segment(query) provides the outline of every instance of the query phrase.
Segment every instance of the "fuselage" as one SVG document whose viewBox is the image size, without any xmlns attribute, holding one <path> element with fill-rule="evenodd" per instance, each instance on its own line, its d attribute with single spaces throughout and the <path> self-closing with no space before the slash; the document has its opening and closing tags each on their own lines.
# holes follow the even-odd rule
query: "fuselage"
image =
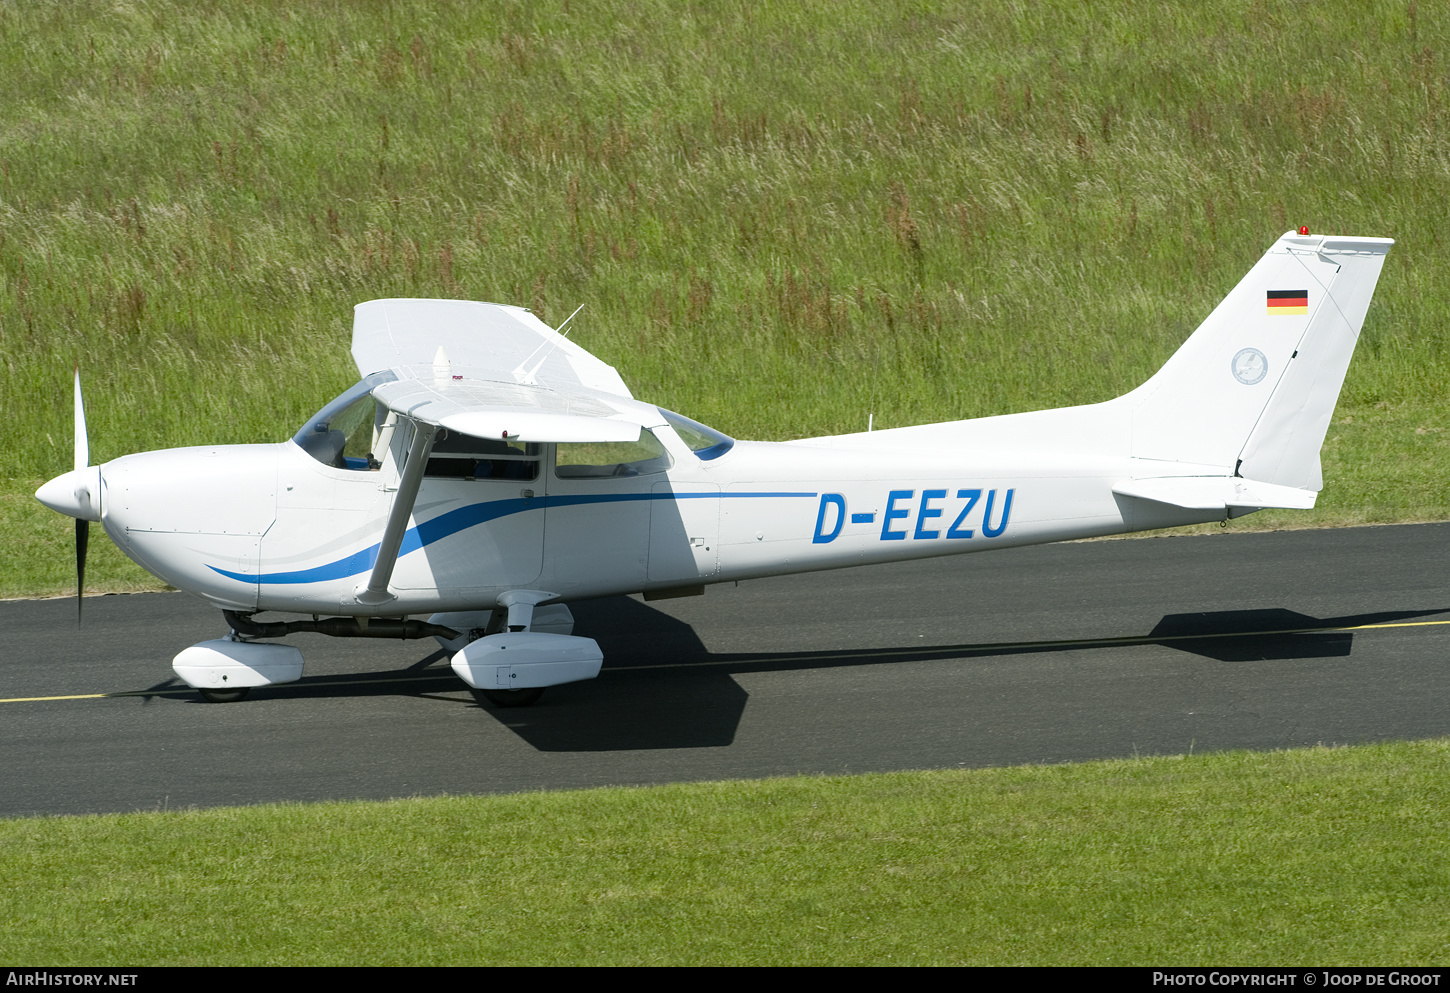
<svg viewBox="0 0 1450 993">
<path fill-rule="evenodd" d="M 613 594 L 679 590 L 764 576 L 969 552 L 1218 519 L 1223 512 L 1186 510 L 1114 496 L 1112 486 L 1135 475 L 1134 459 L 1106 454 L 1040 455 L 943 447 L 927 428 L 916 447 L 910 429 L 898 430 L 889 447 L 846 438 L 787 443 L 740 442 L 702 459 L 666 422 L 649 428 L 666 453 L 647 462 L 581 469 L 564 463 L 555 444 L 536 445 L 502 474 L 452 468 L 446 460 L 430 460 L 391 579 L 392 600 L 380 606 L 357 599 L 373 565 L 398 483 L 403 439 L 393 439 L 390 456 L 369 465 L 328 465 L 295 443 L 174 449 L 128 456 L 102 466 L 101 520 L 113 540 L 135 561 L 168 583 L 230 609 L 387 616 L 492 608 L 501 593 L 519 589 L 550 590 L 566 601 Z"/>
</svg>

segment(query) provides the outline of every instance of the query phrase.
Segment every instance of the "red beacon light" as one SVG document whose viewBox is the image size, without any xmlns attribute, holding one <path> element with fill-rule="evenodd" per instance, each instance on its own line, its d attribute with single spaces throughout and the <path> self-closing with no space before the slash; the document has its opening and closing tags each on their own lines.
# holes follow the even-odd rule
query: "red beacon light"
<svg viewBox="0 0 1450 993">
<path fill-rule="evenodd" d="M 1309 235 L 1309 229 L 1306 224 L 1305 226 L 1300 226 L 1298 233 L 1302 236 L 1306 236 Z"/>
</svg>

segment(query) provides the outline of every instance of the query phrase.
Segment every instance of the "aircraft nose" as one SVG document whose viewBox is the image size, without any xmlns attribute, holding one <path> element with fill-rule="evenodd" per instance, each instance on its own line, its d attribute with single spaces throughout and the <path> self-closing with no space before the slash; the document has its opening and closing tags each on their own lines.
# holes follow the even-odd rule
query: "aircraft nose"
<svg viewBox="0 0 1450 993">
<path fill-rule="evenodd" d="M 80 520 L 101 521 L 101 478 L 99 465 L 67 472 L 43 484 L 36 492 L 35 497 L 47 507 L 55 511 Z"/>
</svg>

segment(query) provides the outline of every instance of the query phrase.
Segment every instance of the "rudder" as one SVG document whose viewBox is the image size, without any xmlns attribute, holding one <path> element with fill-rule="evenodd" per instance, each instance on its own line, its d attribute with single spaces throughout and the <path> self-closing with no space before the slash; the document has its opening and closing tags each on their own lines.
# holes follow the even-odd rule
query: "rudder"
<svg viewBox="0 0 1450 993">
<path fill-rule="evenodd" d="M 1316 491 L 1323 487 L 1319 455 L 1362 325 L 1389 247 L 1394 243 L 1391 239 L 1324 238 L 1317 253 L 1338 265 L 1335 278 L 1242 451 L 1237 472 L 1245 478 Z"/>
</svg>

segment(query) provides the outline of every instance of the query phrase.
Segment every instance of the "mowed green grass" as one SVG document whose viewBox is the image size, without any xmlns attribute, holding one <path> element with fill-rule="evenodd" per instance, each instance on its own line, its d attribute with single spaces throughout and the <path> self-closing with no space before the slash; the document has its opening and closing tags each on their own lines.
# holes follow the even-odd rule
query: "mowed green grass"
<svg viewBox="0 0 1450 993">
<path fill-rule="evenodd" d="M 555 324 L 583 303 L 571 336 L 619 368 L 636 393 L 745 437 L 777 439 L 972 416 L 1107 399 L 1147 378 L 1285 228 L 1396 237 L 1332 430 L 1321 510 L 1244 521 L 1238 527 L 1446 518 L 1450 280 L 1446 282 L 1450 9 L 1438 4 L 1290 3 L 809 3 L 694 4 L 647 0 L 470 4 L 152 3 L 0 4 L 0 413 L 8 430 L 0 452 L 0 586 L 7 595 L 60 590 L 66 574 L 28 494 L 70 463 L 70 368 L 80 362 L 87 386 L 93 459 L 174 445 L 279 440 L 356 376 L 346 352 L 353 304 L 381 296 L 453 296 L 526 304 Z M 103 554 L 92 569 L 98 585 L 129 589 L 146 579 Z"/>
<path fill-rule="evenodd" d="M 0 930 L 9 962 L 54 964 L 1151 964 L 1392 965 L 1443 964 L 1450 929 L 1450 873 L 1443 842 L 1450 825 L 1449 741 L 1441 740 L 1348 748 L 1168 757 L 1060 766 L 795 779 L 373 803 L 276 806 L 0 821 L 7 885 L 0 893 Z"/>
</svg>

